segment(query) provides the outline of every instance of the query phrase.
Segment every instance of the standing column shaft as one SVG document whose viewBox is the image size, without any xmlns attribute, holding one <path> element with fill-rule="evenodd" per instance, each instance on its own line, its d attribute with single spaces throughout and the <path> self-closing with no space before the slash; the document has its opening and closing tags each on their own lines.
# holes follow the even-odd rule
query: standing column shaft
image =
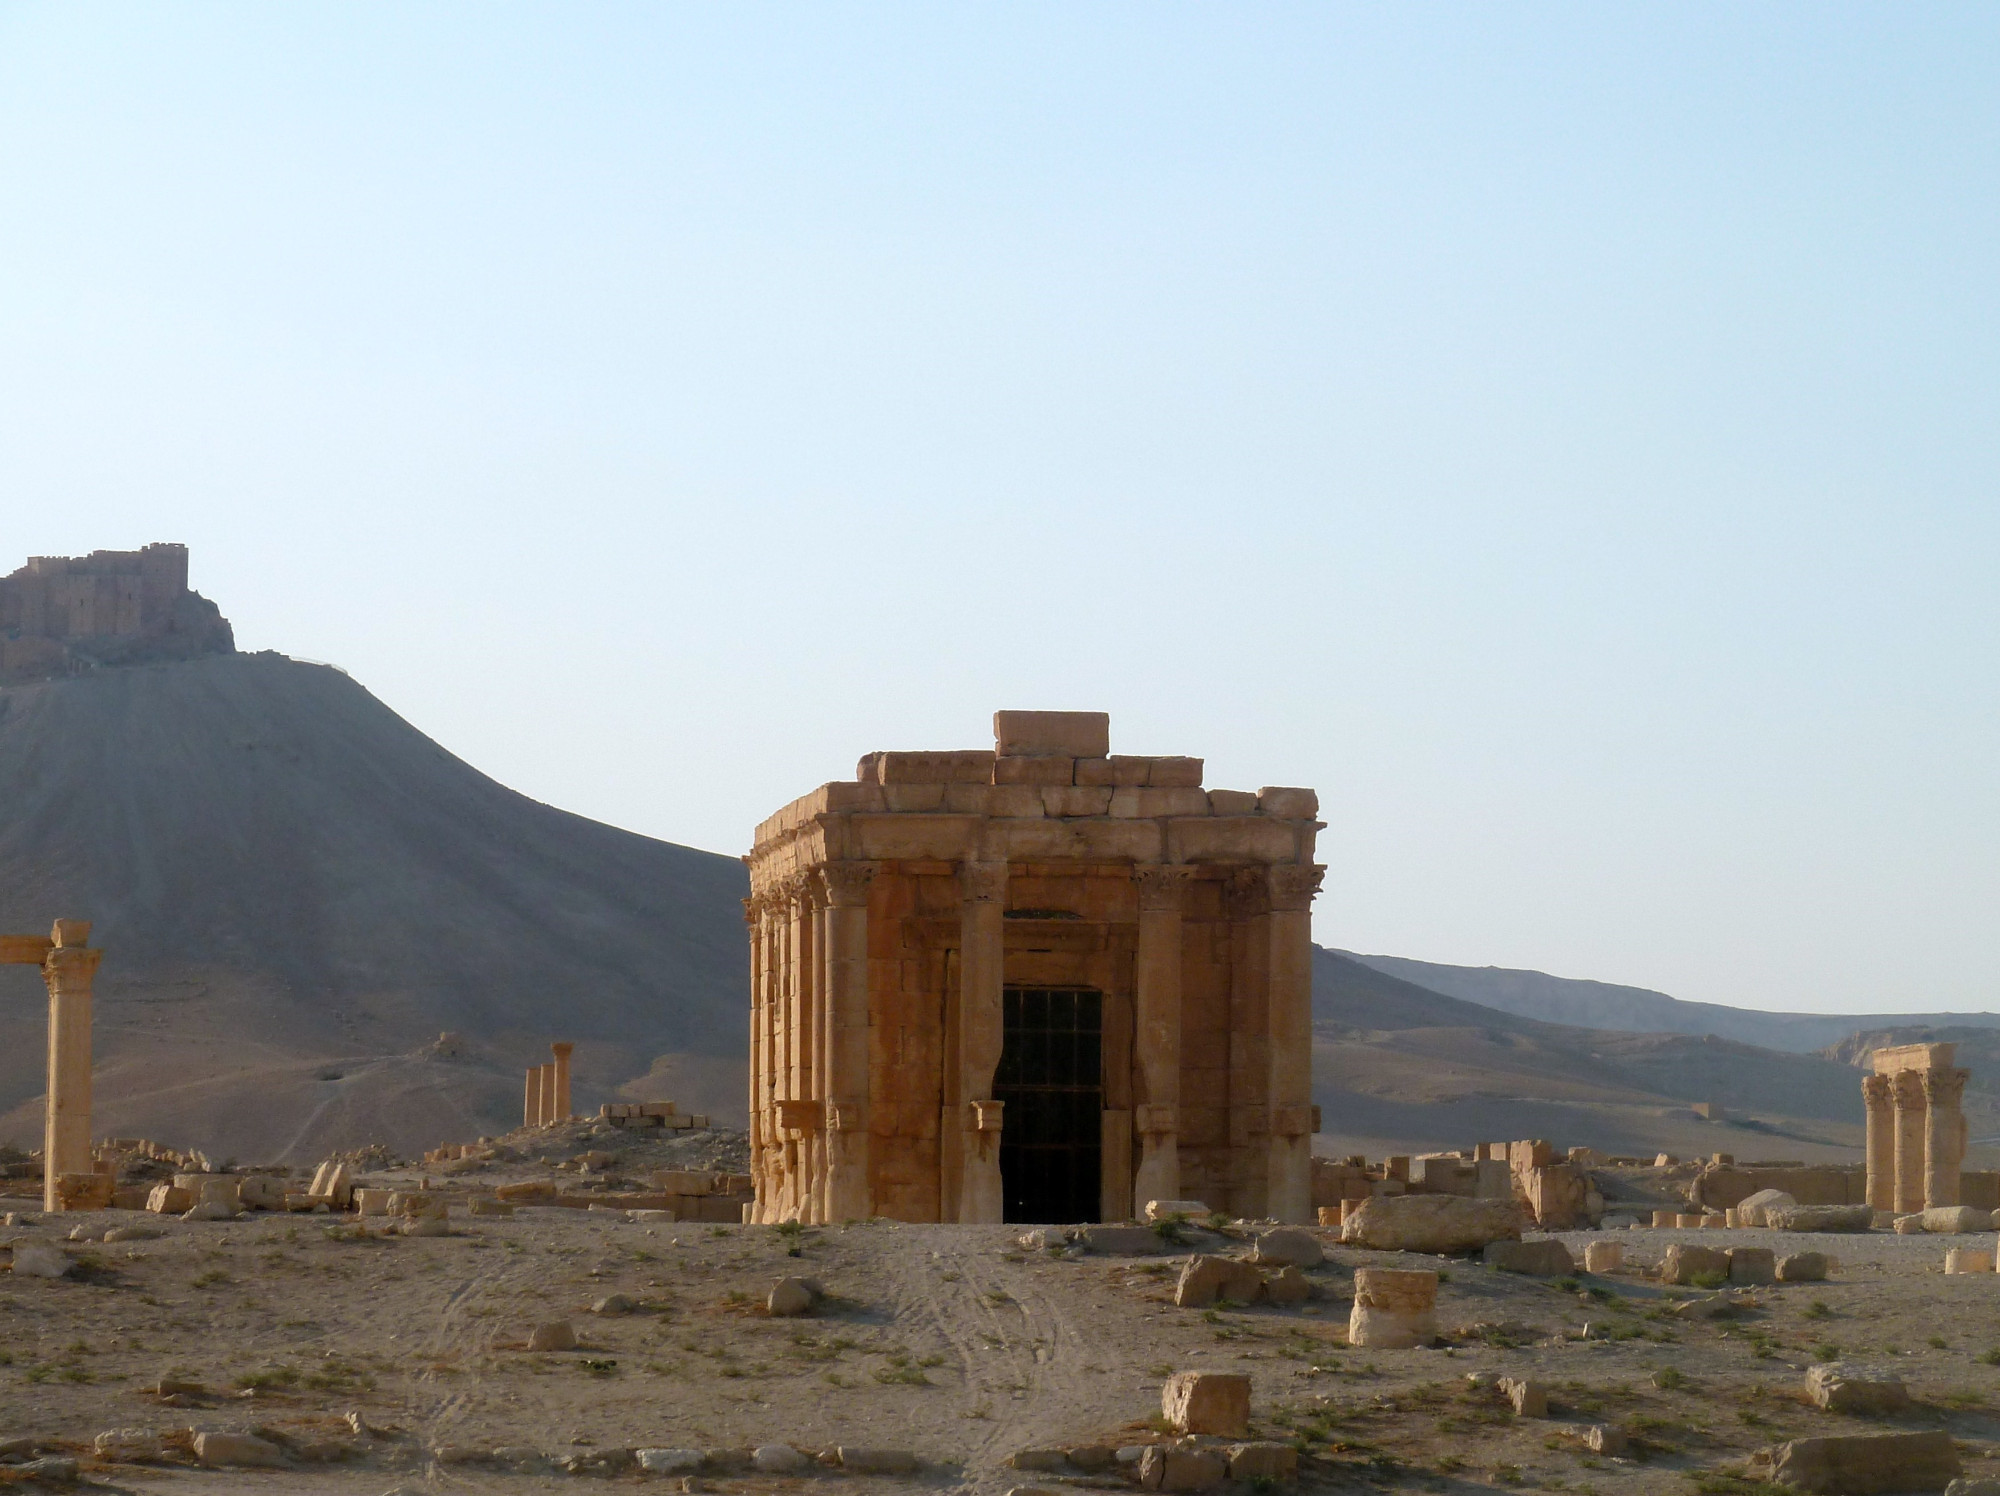
<svg viewBox="0 0 2000 1496">
<path fill-rule="evenodd" d="M 1000 1134 L 1004 1121 L 992 1096 L 993 1079 L 1003 1048 L 1004 917 L 1008 868 L 1005 863 L 963 863 L 959 870 L 961 893 L 961 965 L 958 1063 L 962 1104 L 959 1111 L 961 1157 L 958 1219 L 965 1223 L 1000 1222 L 1004 1215 L 1004 1194 L 999 1155 Z"/>
<path fill-rule="evenodd" d="M 1896 1174 L 1896 1212 L 1906 1214 L 1923 1210 L 1925 1189 L 1924 1168 L 1925 1102 L 1921 1073 L 1903 1070 L 1892 1077 L 1892 1088 L 1895 1104 Z"/>
<path fill-rule="evenodd" d="M 747 1121 L 750 1173 L 753 1191 L 751 1222 L 762 1223 L 764 1198 L 763 1121 L 760 1107 L 763 1067 L 763 1035 L 764 1013 L 761 899 L 755 893 L 743 902 L 749 949 L 750 984 L 749 1063 L 747 1070 Z"/>
<path fill-rule="evenodd" d="M 1969 1072 L 1961 1069 L 1934 1069 L 1922 1073 L 1926 1103 L 1924 1140 L 1925 1208 L 1959 1205 L 1962 1186 L 1961 1174 L 1964 1132 L 1961 1102 Z"/>
<path fill-rule="evenodd" d="M 1270 868 L 1271 902 L 1269 964 L 1269 1093 L 1272 1120 L 1267 1171 L 1267 1212 L 1277 1220 L 1296 1223 L 1311 1222 L 1312 1073 L 1311 907 L 1325 869 L 1314 865 L 1276 865 Z"/>
<path fill-rule="evenodd" d="M 554 1057 L 554 1086 L 553 1109 L 556 1121 L 568 1121 L 573 1115 L 570 1079 L 570 1059 L 575 1045 L 570 1042 L 556 1042 L 551 1044 L 551 1050 Z"/>
<path fill-rule="evenodd" d="M 541 1071 L 541 1110 L 543 1126 L 553 1126 L 558 1119 L 556 1112 L 556 1069 L 553 1063 L 545 1063 L 537 1068 Z"/>
<path fill-rule="evenodd" d="M 1141 1216 L 1147 1201 L 1180 1199 L 1178 1140 L 1180 1093 L 1182 1006 L 1182 898 L 1193 869 L 1180 866 L 1147 865 L 1134 868 L 1139 902 L 1135 971 L 1135 1110 L 1141 1150 L 1133 1181 L 1133 1216 Z"/>
<path fill-rule="evenodd" d="M 870 1169 L 869 1123 L 870 1077 L 869 917 L 868 900 L 876 867 L 869 862 L 830 863 L 822 870 L 826 896 L 824 963 L 826 1078 L 825 1082 L 827 1169 L 824 1212 L 828 1222 L 866 1219 L 874 1214 Z"/>
<path fill-rule="evenodd" d="M 102 953 L 86 946 L 90 925 L 82 921 L 58 921 L 55 927 L 55 945 L 44 962 L 44 976 L 49 996 L 47 1100 L 43 1160 L 45 1186 L 44 1210 L 62 1210 L 61 1175 L 87 1174 L 91 1169 L 92 1047 L 93 979 Z"/>
<path fill-rule="evenodd" d="M 537 1125 L 539 1116 L 538 1079 L 538 1068 L 530 1067 L 525 1071 L 522 1127 L 527 1128 Z"/>
<path fill-rule="evenodd" d="M 1871 1074 L 1863 1077 L 1862 1085 L 1866 1115 L 1866 1200 L 1872 1209 L 1885 1212 L 1896 1210 L 1896 1133 L 1895 1108 L 1890 1077 Z"/>
</svg>

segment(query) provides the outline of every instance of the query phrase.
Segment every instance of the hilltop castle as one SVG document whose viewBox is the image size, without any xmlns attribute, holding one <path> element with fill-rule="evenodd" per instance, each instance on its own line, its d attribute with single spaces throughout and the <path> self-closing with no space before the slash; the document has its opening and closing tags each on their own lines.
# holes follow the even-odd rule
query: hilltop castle
<svg viewBox="0 0 2000 1496">
<path fill-rule="evenodd" d="M 181 659 L 234 651 L 232 628 L 214 603 L 187 589 L 188 551 L 184 544 L 150 544 L 137 551 L 96 551 L 82 558 L 36 557 L 0 582 L 0 685 L 83 673 L 96 667 Z"/>
</svg>

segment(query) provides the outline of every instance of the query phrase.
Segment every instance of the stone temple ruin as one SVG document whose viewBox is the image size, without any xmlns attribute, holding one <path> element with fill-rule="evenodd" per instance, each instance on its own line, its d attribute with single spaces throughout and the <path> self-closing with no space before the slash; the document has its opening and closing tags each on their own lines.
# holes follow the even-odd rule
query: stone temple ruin
<svg viewBox="0 0 2000 1496">
<path fill-rule="evenodd" d="M 1956 1045 L 1947 1042 L 1876 1049 L 1871 1056 L 1872 1071 L 1862 1082 L 1866 1114 L 1866 1199 L 1875 1210 L 1905 1213 L 1966 1203 L 1962 1170 L 1968 1133 L 1961 1103 L 1969 1072 L 1955 1067 Z"/>
<path fill-rule="evenodd" d="M 1324 869 L 1314 862 L 1318 799 L 1311 789 L 1204 790 L 1199 758 L 1111 756 L 1105 713 L 997 712 L 993 750 L 870 753 L 851 780 L 825 784 L 760 825 L 749 857 L 752 972 L 751 1139 L 756 1221 L 830 1222 L 878 1215 L 910 1221 L 1115 1221 L 1136 1217 L 1149 1201 L 1193 1198 L 1240 1216 L 1311 1221 L 1311 909 Z"/>
<path fill-rule="evenodd" d="M 49 994 L 47 1094 L 43 1156 L 44 1208 L 51 1211 L 102 1207 L 111 1204 L 111 1178 L 94 1168 L 91 1129 L 92 1091 L 92 1012 L 94 977 L 102 952 L 89 946 L 90 922 L 58 919 L 50 936 L 0 936 L 0 964 L 39 965 Z"/>
</svg>

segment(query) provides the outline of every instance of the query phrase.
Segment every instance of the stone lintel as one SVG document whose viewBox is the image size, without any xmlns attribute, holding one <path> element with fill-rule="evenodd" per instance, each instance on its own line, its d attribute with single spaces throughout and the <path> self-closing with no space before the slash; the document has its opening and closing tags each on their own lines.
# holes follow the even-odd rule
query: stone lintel
<svg viewBox="0 0 2000 1496">
<path fill-rule="evenodd" d="M 26 935 L 0 935 L 0 964 L 42 965 L 55 944 L 49 937 Z"/>
<path fill-rule="evenodd" d="M 1956 1044 L 1952 1042 L 1881 1047 L 1871 1053 L 1873 1071 L 1879 1075 L 1891 1075 L 1905 1071 L 1922 1071 L 1954 1068 Z"/>
<path fill-rule="evenodd" d="M 1103 758 L 1109 754 L 1109 716 L 1106 712 L 1000 710 L 994 714 L 993 725 L 996 753 L 1005 756 L 1060 756 L 1072 758 Z"/>
</svg>

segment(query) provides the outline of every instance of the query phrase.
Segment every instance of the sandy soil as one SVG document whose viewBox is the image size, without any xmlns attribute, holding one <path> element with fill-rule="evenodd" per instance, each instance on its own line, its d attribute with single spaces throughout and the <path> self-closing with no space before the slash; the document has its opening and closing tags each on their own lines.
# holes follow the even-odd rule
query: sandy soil
<svg viewBox="0 0 2000 1496">
<path fill-rule="evenodd" d="M 994 1492 L 1053 1479 L 1008 1471 L 1001 1462 L 1024 1446 L 1143 1440 L 1167 1370 L 1205 1367 L 1249 1372 L 1262 1433 L 1304 1441 L 1306 1487 L 1457 1491 L 1506 1487 L 1610 1493 L 1721 1491 L 1747 1451 L 1785 1437 L 1872 1427 L 1801 1404 L 1804 1367 L 1831 1350 L 1896 1363 L 1921 1404 L 1903 1427 L 1946 1426 L 1963 1442 L 1969 1473 L 2000 1473 L 2000 1368 L 1980 1359 L 2000 1346 L 1993 1276 L 1940 1277 L 1945 1239 L 1651 1231 L 1618 1234 L 1642 1261 L 1680 1239 L 1828 1250 L 1844 1263 L 1835 1281 L 1761 1290 L 1755 1314 L 1732 1322 L 1682 1323 L 1664 1312 L 1678 1293 L 1630 1276 L 1551 1282 L 1495 1273 L 1472 1263 L 1340 1250 L 1312 1275 L 1323 1297 L 1298 1309 L 1176 1310 L 1168 1300 L 1176 1258 L 1067 1258 L 1018 1246 L 1021 1228 L 857 1224 L 790 1235 L 773 1228 L 635 1223 L 612 1214 L 550 1209 L 458 1222 L 450 1238 L 379 1237 L 319 1218 L 271 1216 L 233 1223 L 164 1222 L 159 1240 L 74 1247 L 88 1265 L 81 1280 L 8 1279 L 0 1295 L 0 1435 L 78 1441 L 113 1427 L 272 1429 L 347 1445 L 350 1462 L 269 1473 L 116 1467 L 94 1475 L 130 1491 L 467 1489 L 539 1490 L 573 1477 L 437 1461 L 440 1450 L 527 1447 L 555 1461 L 621 1447 L 737 1448 L 772 1441 L 910 1448 L 928 1463 L 917 1481 L 814 1475 L 854 1487 L 924 1485 Z M 1444 1266 L 1439 1321 L 1456 1334 L 1449 1348 L 1392 1352 L 1344 1347 L 1351 1269 L 1369 1263 Z M 1553 1420 L 1519 1421 L 1468 1373 L 1535 1375 L 1552 1387 Z M 771 1320 L 760 1306 L 773 1279 L 797 1271 L 819 1278 L 834 1297 L 810 1319 Z M 1634 1435 L 1636 1459 L 1593 1458 L 1574 1437 L 1591 1421 L 1616 1422 Z M 505 1348 L 541 1321 L 574 1323 L 584 1348 L 546 1355 Z M 0 1233 L 42 1238 L 134 1219 L 109 1212 Z M 722 1475 L 701 1482 L 722 1491 L 790 1488 L 802 1480 Z M 207 1388 L 168 1407 L 146 1387 L 166 1375 Z M 597 1315 L 588 1306 L 613 1292 L 639 1300 L 637 1313 Z M 356 1439 L 343 1420 L 353 1410 L 378 1432 Z M 1207 1248 L 1236 1250 L 1232 1240 L 1204 1233 Z"/>
</svg>

